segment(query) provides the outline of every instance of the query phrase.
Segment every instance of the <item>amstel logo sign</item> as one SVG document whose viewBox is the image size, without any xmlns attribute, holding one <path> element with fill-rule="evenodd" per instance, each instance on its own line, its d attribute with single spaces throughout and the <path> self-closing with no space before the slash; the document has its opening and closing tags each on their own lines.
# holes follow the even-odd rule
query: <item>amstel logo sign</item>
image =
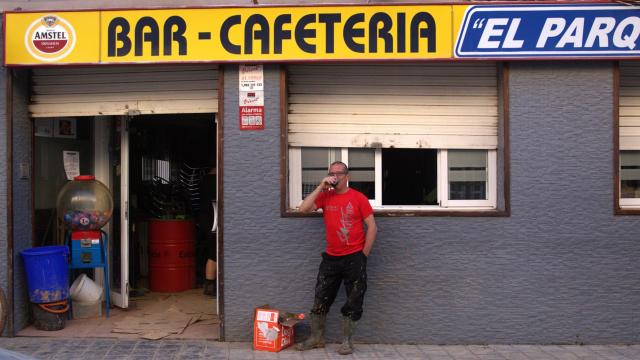
<svg viewBox="0 0 640 360">
<path fill-rule="evenodd" d="M 72 51 L 75 45 L 76 39 L 75 31 L 69 22 L 55 15 L 46 15 L 35 21 L 28 28 L 25 35 L 25 45 L 30 54 L 36 59 L 47 62 L 53 62 L 64 58 Z"/>
</svg>

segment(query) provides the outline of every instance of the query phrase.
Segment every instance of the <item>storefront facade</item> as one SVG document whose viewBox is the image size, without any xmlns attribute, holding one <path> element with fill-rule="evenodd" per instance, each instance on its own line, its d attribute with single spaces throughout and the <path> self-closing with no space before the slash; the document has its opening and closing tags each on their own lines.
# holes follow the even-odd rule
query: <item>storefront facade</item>
<svg viewBox="0 0 640 360">
<path fill-rule="evenodd" d="M 216 114 L 219 224 L 218 250 L 221 339 L 231 341 L 250 341 L 253 308 L 263 304 L 305 313 L 313 301 L 313 285 L 324 242 L 324 230 L 320 216 L 302 216 L 294 209 L 331 160 L 340 159 L 351 165 L 353 186 L 366 193 L 375 209 L 379 233 L 369 264 L 369 287 L 357 341 L 393 343 L 637 343 L 640 296 L 638 289 L 640 246 L 637 241 L 636 176 L 635 104 L 640 83 L 633 68 L 638 57 L 639 7 L 601 3 L 576 16 L 574 8 L 503 5 L 490 14 L 491 5 L 444 4 L 416 6 L 207 8 L 196 17 L 187 10 L 163 10 L 158 12 L 92 11 L 59 14 L 63 17 L 97 18 L 112 37 L 92 45 L 105 60 L 84 49 L 81 37 L 67 59 L 40 59 L 17 47 L 25 38 L 7 35 L 1 80 L 8 90 L 2 100 L 0 145 L 7 151 L 0 202 L 7 204 L 0 254 L 7 260 L 0 282 L 14 307 L 5 334 L 10 336 L 27 324 L 24 276 L 18 252 L 33 245 L 34 182 L 33 119 L 78 106 L 45 99 L 38 104 L 37 76 L 44 73 L 66 85 L 65 74 L 104 69 L 126 78 L 126 71 L 156 62 L 171 72 L 182 51 L 179 15 L 187 26 L 200 26 L 207 17 L 223 19 L 220 48 L 210 53 L 198 47 L 189 67 L 215 65 L 217 95 L 186 104 L 188 108 Z M 159 111 L 163 103 L 149 106 L 132 91 L 131 101 L 114 110 L 92 109 L 86 116 L 134 116 Z M 339 333 L 340 294 L 329 317 L 328 338 L 336 340 Z M 242 65 L 262 64 L 262 84 L 247 90 L 253 69 Z M 538 25 L 537 43 L 529 44 L 531 35 L 518 32 Z M 64 9 L 37 8 L 36 18 Z M 199 42 L 218 36 L 199 31 Z M 154 29 L 165 37 L 143 37 Z M 546 17 L 526 18 L 526 10 Z M 330 34 L 342 24 L 351 29 Z M 129 27 L 132 38 L 120 36 Z M 158 40 L 171 38 L 173 46 Z"/>
</svg>

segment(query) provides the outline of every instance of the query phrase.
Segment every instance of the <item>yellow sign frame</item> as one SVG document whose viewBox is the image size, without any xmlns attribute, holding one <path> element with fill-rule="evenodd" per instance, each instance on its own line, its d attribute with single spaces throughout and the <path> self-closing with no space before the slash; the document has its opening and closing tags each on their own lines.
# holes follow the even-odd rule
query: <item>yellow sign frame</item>
<svg viewBox="0 0 640 360">
<path fill-rule="evenodd" d="M 215 62 L 265 62 L 387 60 L 424 60 L 451 59 L 455 34 L 459 27 L 453 13 L 463 13 L 468 5 L 400 5 L 374 6 L 343 6 L 179 9 L 82 11 L 74 12 L 39 12 L 35 13 L 11 12 L 5 13 L 5 66 L 31 65 Z M 42 41 L 44 54 L 35 45 L 39 37 L 64 37 L 64 31 L 54 35 L 56 29 L 46 26 L 52 19 L 58 23 L 67 23 L 75 35 L 75 45 L 66 53 L 47 53 L 63 45 Z M 33 30 L 33 23 L 42 24 L 37 31 Z"/>
</svg>

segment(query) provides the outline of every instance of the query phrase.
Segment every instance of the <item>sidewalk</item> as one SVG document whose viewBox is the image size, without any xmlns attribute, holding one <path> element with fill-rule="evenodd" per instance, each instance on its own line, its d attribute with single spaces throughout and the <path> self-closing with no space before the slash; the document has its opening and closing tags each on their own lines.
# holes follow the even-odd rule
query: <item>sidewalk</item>
<svg viewBox="0 0 640 360">
<path fill-rule="evenodd" d="M 235 359 L 239 360 L 262 359 L 311 359 L 315 360 L 332 359 L 361 359 L 456 360 L 541 360 L 545 359 L 558 360 L 640 360 L 640 345 L 598 345 L 588 346 L 566 345 L 561 346 L 515 345 L 476 345 L 460 346 L 356 344 L 356 352 L 349 356 L 342 356 L 335 353 L 338 344 L 329 344 L 327 348 L 303 352 L 298 352 L 290 348 L 278 353 L 252 351 L 252 343 L 235 343 L 210 341 L 164 340 L 157 341 L 85 338 L 55 338 L 18 337 L 14 338 L 0 338 L 0 348 L 14 351 L 40 359 L 87 359 L 91 360 L 108 359 Z"/>
</svg>

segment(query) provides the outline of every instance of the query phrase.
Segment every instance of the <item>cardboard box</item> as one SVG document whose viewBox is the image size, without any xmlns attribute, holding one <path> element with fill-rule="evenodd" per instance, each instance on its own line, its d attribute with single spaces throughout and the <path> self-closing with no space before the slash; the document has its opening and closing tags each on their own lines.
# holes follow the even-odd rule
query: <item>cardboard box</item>
<svg viewBox="0 0 640 360">
<path fill-rule="evenodd" d="M 253 344 L 255 350 L 278 352 L 294 344 L 294 325 L 299 321 L 293 321 L 289 320 L 285 325 L 278 322 L 280 310 L 272 309 L 267 305 L 255 309 L 254 322 L 254 339 Z"/>
</svg>

